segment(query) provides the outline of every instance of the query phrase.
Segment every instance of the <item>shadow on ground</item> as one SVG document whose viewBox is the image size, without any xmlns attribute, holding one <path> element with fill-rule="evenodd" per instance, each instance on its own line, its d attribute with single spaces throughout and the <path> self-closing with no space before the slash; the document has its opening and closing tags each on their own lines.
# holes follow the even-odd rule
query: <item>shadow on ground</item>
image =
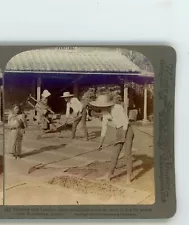
<svg viewBox="0 0 189 225">
<path fill-rule="evenodd" d="M 118 198 L 127 199 L 128 197 L 128 193 L 127 191 L 131 189 L 125 189 L 125 182 L 120 182 L 119 177 L 117 180 L 116 178 L 124 175 L 123 170 L 125 170 L 125 165 L 122 165 L 125 159 L 121 158 L 119 161 L 118 166 L 115 172 L 118 176 L 110 182 L 95 180 L 100 176 L 104 175 L 108 168 L 111 162 L 103 162 L 105 163 L 98 162 L 94 162 L 86 166 L 69 168 L 69 169 L 65 171 L 63 176 L 57 176 L 53 178 L 48 182 L 49 184 L 58 185 L 69 189 L 73 189 L 84 194 L 92 194 L 100 197 L 101 200 L 104 201 L 108 200 L 110 197 L 114 199 L 118 197 Z M 138 165 L 133 168 L 134 171 L 139 169 L 142 169 L 137 176 L 134 178 L 137 179 L 143 175 L 149 170 L 153 167 L 153 159 L 145 155 L 138 155 L 133 157 L 133 162 L 137 162 L 140 161 L 141 165 Z M 136 189 L 142 189 L 140 186 Z"/>
<path fill-rule="evenodd" d="M 100 138 L 101 134 L 101 127 L 89 127 L 89 128 L 92 132 L 90 134 L 90 140 L 96 141 Z M 110 140 L 112 143 L 112 136 L 113 138 L 114 139 L 115 139 L 117 138 L 113 135 L 112 134 L 116 133 L 115 132 L 115 129 L 111 127 L 109 127 L 107 133 L 106 137 L 105 142 L 109 142 Z M 109 135 L 110 133 L 111 135 Z"/>
<path fill-rule="evenodd" d="M 59 126 L 58 127 L 56 130 L 57 132 L 66 131 L 72 130 L 72 124 L 65 124 L 67 125 L 64 124 Z"/>
<path fill-rule="evenodd" d="M 101 133 L 101 131 L 92 131 L 94 132 L 90 133 L 90 137 L 89 135 L 90 140 L 93 140 L 94 141 L 100 137 Z"/>
<path fill-rule="evenodd" d="M 104 175 L 107 172 L 110 165 L 110 161 L 109 163 L 108 161 L 103 163 L 101 162 L 94 162 L 88 165 L 83 167 L 79 167 L 69 168 L 66 172 L 71 175 L 74 175 L 81 178 L 85 178 L 91 180 L 89 179 L 94 179 Z M 144 155 L 137 155 L 133 156 L 133 164 L 139 164 L 135 166 L 133 166 L 133 174 L 135 174 L 135 171 L 139 169 L 139 173 L 135 176 L 132 178 L 135 180 L 139 179 L 141 177 L 150 170 L 154 167 L 154 160 L 153 158 L 143 154 Z M 126 170 L 126 166 L 124 163 L 124 157 L 123 157 L 119 159 L 117 166 L 114 173 L 114 179 L 124 176 L 127 172 Z M 140 164 L 137 163 L 140 162 Z"/>
<path fill-rule="evenodd" d="M 133 175 L 134 173 L 135 175 L 135 171 L 139 170 L 140 171 L 136 176 L 134 175 L 133 180 L 138 180 L 140 178 L 146 173 L 154 167 L 154 160 L 153 158 L 143 154 L 141 155 L 135 155 L 133 160 L 133 164 L 138 162 L 140 161 L 141 163 L 139 165 L 133 166 Z M 118 166 L 117 170 L 118 174 L 113 178 L 118 178 L 126 175 L 127 174 L 126 167 L 124 164 L 124 162 L 122 162 L 122 166 L 120 167 Z M 119 173 L 119 169 L 124 169 L 124 171 Z M 123 159 L 122 157 L 120 161 L 124 161 L 124 157 Z"/>
<path fill-rule="evenodd" d="M 22 158 L 29 156 L 30 156 L 42 153 L 43 152 L 55 150 L 62 148 L 66 146 L 66 144 L 62 144 L 60 145 L 54 145 L 40 148 L 39 150 L 35 150 L 25 153 L 22 154 L 21 157 Z"/>
</svg>

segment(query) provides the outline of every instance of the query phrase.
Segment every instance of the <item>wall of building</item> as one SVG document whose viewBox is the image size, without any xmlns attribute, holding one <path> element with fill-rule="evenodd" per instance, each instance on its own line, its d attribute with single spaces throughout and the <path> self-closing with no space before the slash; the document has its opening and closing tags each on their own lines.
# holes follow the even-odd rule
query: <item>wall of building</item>
<svg viewBox="0 0 189 225">
<path fill-rule="evenodd" d="M 20 104 L 25 103 L 30 94 L 34 97 L 37 98 L 37 78 L 39 77 L 39 73 L 37 76 L 33 75 L 29 76 L 24 76 L 24 74 L 20 75 L 16 74 L 14 75 L 6 74 L 5 79 L 4 86 L 5 94 L 4 92 L 5 106 L 5 110 L 8 110 L 12 108 L 13 104 Z M 41 91 L 42 93 L 44 89 L 48 89 L 51 93 L 52 94 L 50 98 L 49 99 L 49 103 L 52 108 L 54 112 L 61 113 L 59 112 L 65 113 L 65 102 L 62 97 L 61 99 L 60 97 L 63 93 L 63 91 L 68 91 L 73 92 L 73 86 L 70 82 L 69 86 L 63 79 L 59 79 L 43 77 L 41 87 Z M 24 107 L 26 109 L 31 109 L 30 105 L 25 104 Z"/>
<path fill-rule="evenodd" d="M 12 105 L 15 104 L 19 104 L 24 103 L 29 95 L 30 94 L 35 95 L 35 86 L 36 78 L 33 76 L 24 76 L 24 74 L 20 75 L 7 75 L 7 73 L 4 77 L 4 90 L 5 110 L 8 109 L 12 108 Z"/>
<path fill-rule="evenodd" d="M 32 96 L 36 98 L 37 88 L 37 78 L 42 75 L 41 93 L 44 89 L 48 89 L 52 94 L 49 99 L 49 103 L 52 108 L 53 112 L 64 114 L 66 110 L 66 104 L 63 98 L 59 97 L 64 93 L 62 92 L 68 91 L 72 93 L 74 92 L 74 88 L 73 81 L 68 79 L 63 79 L 60 77 L 64 75 L 58 75 L 54 77 L 49 77 L 52 75 L 43 75 L 38 74 L 34 75 L 22 74 L 16 74 L 14 75 L 10 74 L 6 74 L 5 77 L 4 90 L 5 88 L 5 110 L 10 109 L 14 103 L 24 103 L 29 95 L 32 94 Z M 135 85 L 129 85 L 129 90 L 128 94 L 129 100 L 129 106 L 128 104 L 129 109 L 133 109 L 133 107 L 140 111 L 138 120 L 143 118 L 144 96 L 144 92 L 143 88 L 139 88 Z M 113 86 L 109 84 L 108 85 L 106 79 L 100 79 L 96 75 L 95 78 L 91 84 L 85 78 L 86 83 L 82 84 L 78 84 L 78 97 L 81 99 L 83 95 L 89 88 L 94 87 L 93 83 L 97 83 L 94 88 L 97 89 L 102 86 Z M 153 98 L 148 91 L 148 115 L 153 114 Z M 119 90 L 119 84 L 121 88 L 121 86 L 118 82 L 114 81 L 113 76 L 110 76 L 111 79 L 107 79 L 110 83 L 115 82 L 113 88 L 117 87 Z M 31 108 L 27 105 L 24 106 L 27 109 Z M 120 87 L 121 95 L 123 91 Z"/>
</svg>

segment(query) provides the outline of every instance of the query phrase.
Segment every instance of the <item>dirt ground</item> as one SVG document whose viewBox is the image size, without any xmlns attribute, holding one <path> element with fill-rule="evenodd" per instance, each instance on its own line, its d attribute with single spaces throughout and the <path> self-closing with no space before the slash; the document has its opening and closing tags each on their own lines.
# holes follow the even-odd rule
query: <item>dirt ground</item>
<svg viewBox="0 0 189 225">
<path fill-rule="evenodd" d="M 133 180 L 131 185 L 126 185 L 125 180 L 126 169 L 124 163 L 124 158 L 122 153 L 115 173 L 115 177 L 109 182 L 99 181 L 97 178 L 104 175 L 109 165 L 113 148 L 109 147 L 100 152 L 92 152 L 98 145 L 99 141 L 100 127 L 96 120 L 88 123 L 91 140 L 87 142 L 82 139 L 82 131 L 77 133 L 77 137 L 73 142 L 68 138 L 71 132 L 67 131 L 59 134 L 50 134 L 45 138 L 38 140 L 34 137 L 39 133 L 34 126 L 30 126 L 24 138 L 23 149 L 23 159 L 15 160 L 6 154 L 6 179 L 5 183 L 6 189 L 5 204 L 12 205 L 45 204 L 50 205 L 54 203 L 59 204 L 78 204 L 77 201 L 81 204 L 153 204 L 155 200 L 154 182 L 153 137 L 153 128 L 151 124 L 144 126 L 139 124 L 133 126 L 135 135 L 133 146 Z M 30 167 L 40 163 L 47 163 L 52 161 L 53 163 L 28 175 L 28 171 Z M 110 128 L 104 144 L 107 144 L 113 141 L 115 134 Z M 39 195 L 31 199 L 28 198 L 32 190 Z M 83 155 L 77 156 L 81 153 Z"/>
<path fill-rule="evenodd" d="M 97 178 L 104 175 L 107 170 L 109 166 L 110 162 L 101 163 L 99 162 L 95 162 L 83 167 L 79 167 L 71 168 L 65 171 L 65 176 L 55 177 L 48 182 L 50 184 L 59 185 L 65 188 L 73 190 L 83 194 L 92 195 L 99 199 L 100 199 L 106 202 L 110 199 L 119 199 L 120 205 L 128 195 L 128 188 L 136 188 L 135 193 L 139 187 L 144 191 L 151 192 L 148 203 L 153 204 L 155 200 L 154 195 L 154 184 L 148 181 L 146 185 L 142 180 L 145 181 L 146 176 L 148 176 L 148 179 L 153 176 L 153 159 L 150 158 L 143 166 L 146 172 L 142 172 L 137 173 L 137 169 L 139 169 L 140 165 L 133 167 L 133 179 L 131 185 L 127 186 L 125 180 L 126 168 L 124 164 L 124 157 L 120 159 L 114 174 L 113 178 L 110 182 L 106 182 L 97 180 Z M 137 156 L 133 157 L 133 162 L 137 161 Z M 140 202 L 140 204 L 146 204 L 145 200 L 144 203 Z"/>
</svg>

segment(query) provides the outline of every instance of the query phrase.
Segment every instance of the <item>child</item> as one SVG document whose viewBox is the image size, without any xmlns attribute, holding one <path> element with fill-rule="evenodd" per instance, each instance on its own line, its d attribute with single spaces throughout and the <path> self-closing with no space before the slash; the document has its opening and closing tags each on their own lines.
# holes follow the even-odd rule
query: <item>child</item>
<svg viewBox="0 0 189 225">
<path fill-rule="evenodd" d="M 25 114 L 23 114 L 19 105 L 14 105 L 13 109 L 10 113 L 8 117 L 8 128 L 10 129 L 9 140 L 9 148 L 10 154 L 14 154 L 13 155 L 17 160 L 17 157 L 21 158 L 22 146 L 23 134 L 25 133 L 25 129 L 27 126 L 26 121 Z"/>
</svg>

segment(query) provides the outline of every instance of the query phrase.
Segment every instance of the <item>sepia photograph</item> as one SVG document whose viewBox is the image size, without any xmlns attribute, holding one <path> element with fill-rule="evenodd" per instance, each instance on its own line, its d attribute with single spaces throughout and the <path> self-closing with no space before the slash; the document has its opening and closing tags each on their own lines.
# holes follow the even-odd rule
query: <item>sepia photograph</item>
<svg viewBox="0 0 189 225">
<path fill-rule="evenodd" d="M 131 49 L 107 47 L 50 47 L 52 48 L 37 49 L 21 52 L 10 59 L 3 74 L 3 86 L 4 92 L 2 92 L 2 74 L 1 78 L 1 98 L 0 144 L 3 145 L 3 124 L 5 132 L 4 136 L 5 140 L 4 181 L 5 188 L 4 197 L 4 205 L 151 205 L 155 203 L 154 161 L 154 68 L 149 59 L 144 55 Z M 3 152 L 1 147 L 1 167 L 3 164 Z M 2 167 L 0 173 L 0 179 L 2 184 Z M 4 97 L 4 110 L 2 103 Z"/>
<path fill-rule="evenodd" d="M 3 77 L 1 70 L 0 71 L 0 205 L 4 204 L 3 203 L 3 96 L 2 79 L 2 75 Z"/>
</svg>

